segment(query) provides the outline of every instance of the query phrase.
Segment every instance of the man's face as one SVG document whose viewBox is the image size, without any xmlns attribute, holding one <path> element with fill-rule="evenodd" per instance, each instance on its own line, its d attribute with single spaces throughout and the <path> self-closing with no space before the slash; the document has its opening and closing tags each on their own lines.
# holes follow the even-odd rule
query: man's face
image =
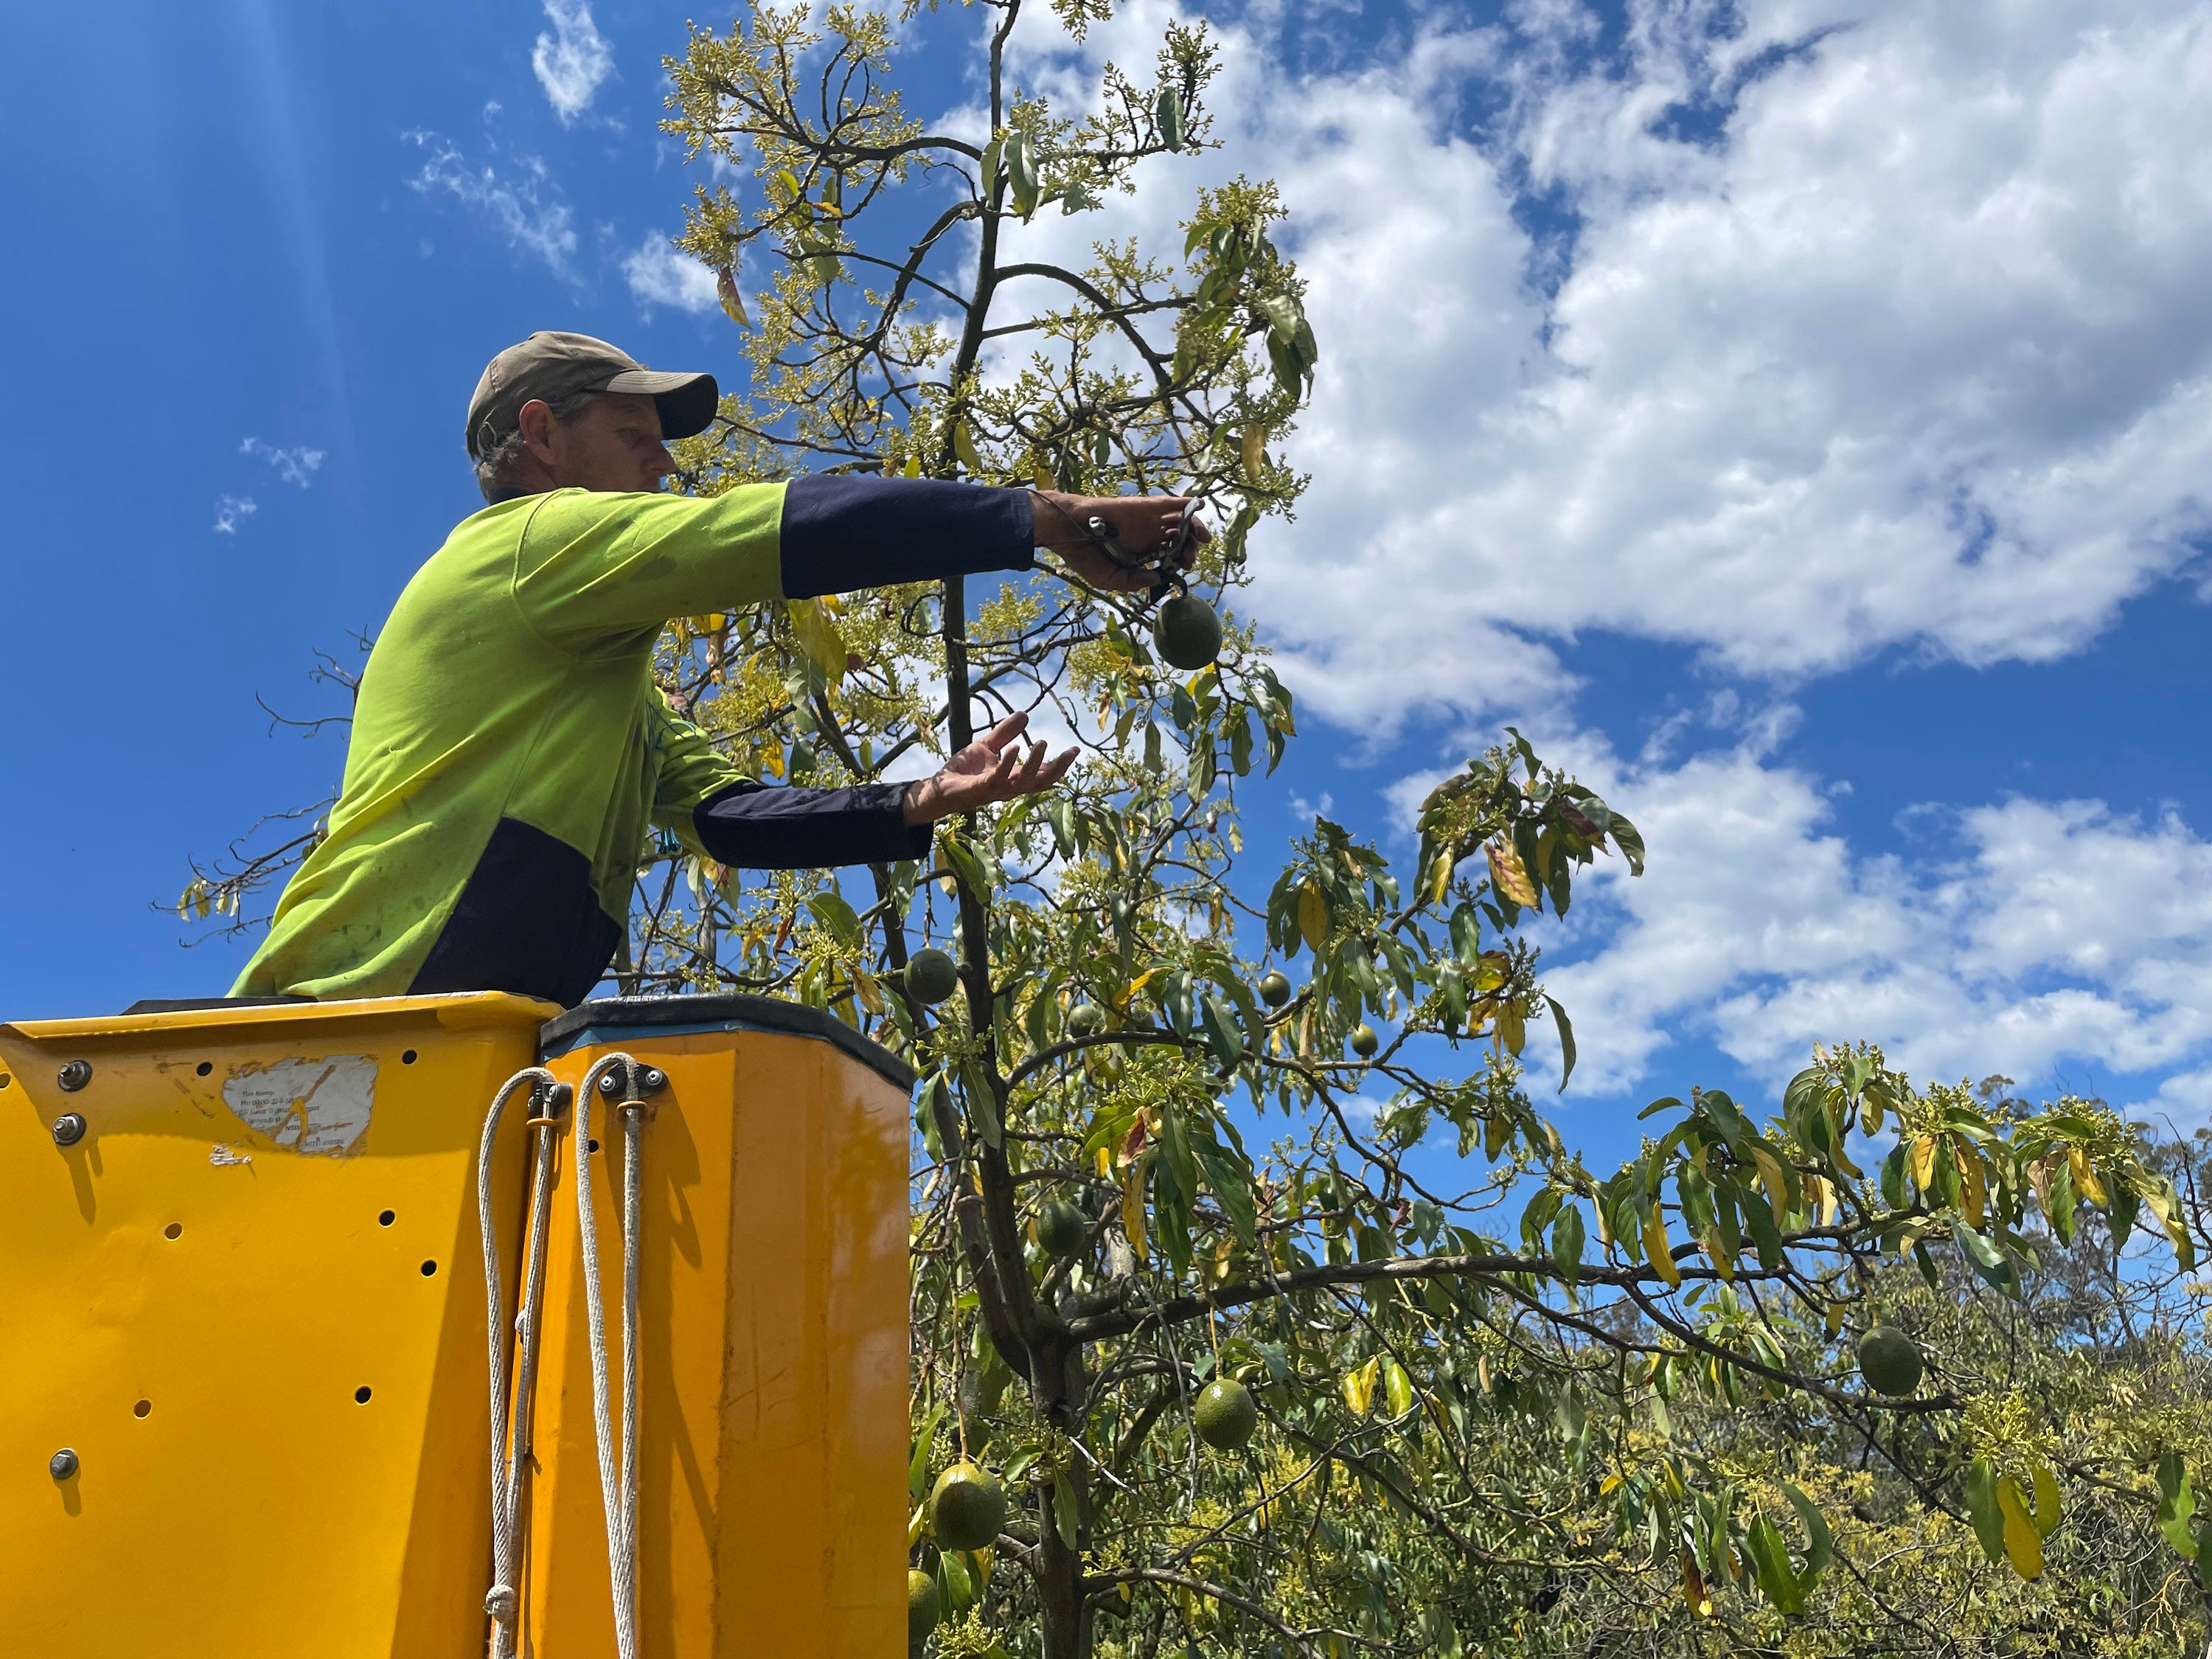
<svg viewBox="0 0 2212 1659">
<path fill-rule="evenodd" d="M 565 422 L 553 421 L 544 410 L 534 422 L 530 416 L 544 405 L 526 406 L 523 413 L 526 434 L 544 444 L 555 487 L 576 487 L 605 492 L 657 492 L 674 465 L 662 439 L 658 409 L 653 398 L 645 395 L 608 393 L 594 398 L 581 411 Z M 543 438 L 532 428 L 542 425 Z"/>
</svg>

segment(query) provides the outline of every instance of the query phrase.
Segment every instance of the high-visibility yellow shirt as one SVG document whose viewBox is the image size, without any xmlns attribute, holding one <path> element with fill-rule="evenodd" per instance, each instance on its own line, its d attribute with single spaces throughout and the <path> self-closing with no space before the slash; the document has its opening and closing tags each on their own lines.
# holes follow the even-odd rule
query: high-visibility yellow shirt
<svg viewBox="0 0 2212 1659">
<path fill-rule="evenodd" d="M 808 477 L 737 488 L 714 498 L 560 489 L 495 503 L 463 521 L 408 584 L 377 641 L 361 683 L 341 795 L 323 841 L 295 874 L 233 995 L 300 994 L 325 999 L 471 989 L 507 989 L 568 1004 L 581 999 L 616 954 L 649 824 L 671 831 L 696 854 L 759 865 L 824 864 L 920 855 L 928 841 L 898 821 L 895 785 L 836 792 L 765 791 L 748 804 L 771 809 L 781 853 L 738 859 L 756 840 L 710 847 L 697 809 L 757 788 L 663 697 L 651 674 L 654 644 L 665 621 L 782 598 L 1027 565 L 1031 544 L 1027 493 L 929 481 Z"/>
</svg>

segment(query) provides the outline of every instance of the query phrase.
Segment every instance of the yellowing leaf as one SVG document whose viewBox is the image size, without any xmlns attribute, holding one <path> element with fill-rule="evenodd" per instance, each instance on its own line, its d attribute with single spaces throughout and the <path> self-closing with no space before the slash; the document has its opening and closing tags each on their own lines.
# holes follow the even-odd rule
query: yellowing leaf
<svg viewBox="0 0 2212 1659">
<path fill-rule="evenodd" d="M 1952 1143 L 1953 1156 L 1960 1177 L 1963 1203 L 1970 1224 L 1978 1229 L 1983 1225 L 1986 1209 L 1986 1188 L 1978 1156 L 1960 1140 L 1954 1139 Z"/>
<path fill-rule="evenodd" d="M 1644 1241 L 1645 1251 L 1652 1267 L 1662 1280 L 1671 1287 L 1679 1287 L 1681 1282 L 1680 1273 L 1673 1259 L 1661 1208 L 1655 1204 L 1645 1223 Z"/>
<path fill-rule="evenodd" d="M 1263 424 L 1253 423 L 1244 428 L 1242 438 L 1242 459 L 1243 470 L 1248 477 L 1259 473 L 1264 463 L 1267 431 Z"/>
<path fill-rule="evenodd" d="M 1924 1194 L 1932 1184 L 1936 1152 L 1936 1140 L 1933 1135 L 1923 1135 L 1913 1145 L 1910 1160 L 1912 1179 L 1917 1188 Z"/>
<path fill-rule="evenodd" d="M 720 304 L 732 321 L 741 328 L 750 328 L 751 325 L 732 270 L 725 266 L 718 272 L 717 290 Z"/>
<path fill-rule="evenodd" d="M 1714 1610 L 1710 1591 L 1692 1555 L 1686 1549 L 1680 1552 L 1683 1595 L 1686 1606 L 1698 1618 L 1711 1618 Z"/>
<path fill-rule="evenodd" d="M 1759 1182 L 1765 1192 L 1777 1230 L 1786 1226 L 1786 1218 L 1795 1201 L 1795 1186 L 1790 1173 L 1776 1156 L 1763 1146 L 1754 1143 L 1750 1148 Z"/>
<path fill-rule="evenodd" d="M 1122 1198 L 1122 1216 L 1126 1237 L 1139 1262 L 1148 1262 L 1149 1252 L 1146 1225 L 1144 1188 L 1149 1159 L 1140 1158 L 1132 1161 L 1124 1172 Z"/>
<path fill-rule="evenodd" d="M 817 601 L 809 599 L 786 601 L 796 638 L 807 656 L 821 668 L 833 688 L 839 684 L 846 671 L 848 654 L 846 644 L 829 613 Z"/>
<path fill-rule="evenodd" d="M 2069 1147 L 2068 1156 L 2076 1192 L 2087 1201 L 2101 1206 L 2107 1203 L 2108 1195 L 2102 1182 L 2080 1148 Z"/>
<path fill-rule="evenodd" d="M 1514 1005 L 1502 1004 L 1497 1008 L 1494 1017 L 1498 1036 L 1508 1052 L 1516 1056 L 1521 1053 L 1525 1042 L 1525 1016 L 1522 1010 Z"/>
<path fill-rule="evenodd" d="M 2044 1570 L 2042 1539 L 2018 1485 L 2009 1475 L 2001 1478 L 1997 1486 L 1997 1498 L 2002 1516 L 2005 1551 L 2014 1569 L 2023 1579 L 2032 1581 L 2039 1577 Z"/>
<path fill-rule="evenodd" d="M 877 979 L 866 969 L 856 968 L 854 974 L 855 994 L 862 1006 L 872 1016 L 880 1017 L 885 1012 L 885 1005 Z"/>
<path fill-rule="evenodd" d="M 963 419 L 953 422 L 951 434 L 952 448 L 956 456 L 971 476 L 980 475 L 982 468 L 969 428 Z"/>
<path fill-rule="evenodd" d="M 1341 1393 L 1348 1407 L 1356 1417 L 1364 1418 L 1370 1411 L 1380 1366 L 1380 1355 L 1344 1375 L 1340 1383 Z"/>
<path fill-rule="evenodd" d="M 1838 1201 L 1835 1186 L 1825 1177 L 1815 1176 L 1814 1182 L 1818 1190 L 1818 1202 L 1820 1223 L 1824 1227 L 1833 1225 L 1838 1211 Z"/>
<path fill-rule="evenodd" d="M 1454 860 L 1448 850 L 1439 849 L 1432 866 L 1427 890 L 1431 903 L 1441 904 L 1447 893 L 1454 869 Z"/>
<path fill-rule="evenodd" d="M 1382 1365 L 1382 1375 L 1389 1414 L 1395 1418 L 1403 1418 L 1411 1411 L 1414 1396 L 1410 1378 L 1402 1367 L 1394 1359 L 1387 1359 Z"/>
<path fill-rule="evenodd" d="M 1318 955 L 1326 939 L 1328 917 L 1325 896 L 1317 883 L 1310 880 L 1302 886 L 1298 902 L 1297 921 L 1301 935 L 1310 949 Z"/>
<path fill-rule="evenodd" d="M 1033 463 L 1032 477 L 1033 487 L 1041 491 L 1051 491 L 1056 489 L 1056 481 L 1041 459 Z"/>
<path fill-rule="evenodd" d="M 919 454 L 908 454 L 903 467 L 903 475 L 908 478 L 920 477 L 921 470 Z"/>
<path fill-rule="evenodd" d="M 2048 1539 L 2057 1528 L 2061 1516 L 2061 1495 L 2055 1474 L 2047 1466 L 2038 1462 L 2032 1470 L 2033 1496 L 2032 1513 L 2037 1532 L 2041 1538 Z"/>
<path fill-rule="evenodd" d="M 1517 852 L 1510 842 L 1495 839 L 1486 848 L 1494 883 L 1500 893 L 1520 905 L 1534 908 L 1537 902 L 1536 891 Z"/>
</svg>

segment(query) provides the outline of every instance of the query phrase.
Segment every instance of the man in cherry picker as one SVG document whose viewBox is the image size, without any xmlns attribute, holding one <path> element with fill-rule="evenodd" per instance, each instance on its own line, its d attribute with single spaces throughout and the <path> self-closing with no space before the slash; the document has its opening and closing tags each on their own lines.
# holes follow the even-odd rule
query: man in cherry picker
<svg viewBox="0 0 2212 1659">
<path fill-rule="evenodd" d="M 651 672 L 655 641 L 668 620 L 766 601 L 1033 566 L 1033 548 L 1046 546 L 1093 588 L 1138 592 L 1157 580 L 1145 562 L 1174 552 L 1187 564 L 1182 497 L 1086 497 L 938 481 L 820 474 L 736 488 L 709 500 L 661 493 L 672 464 L 665 441 L 701 433 L 715 418 L 719 392 L 711 374 L 650 372 L 603 340 L 542 331 L 492 359 L 471 399 L 465 437 L 488 506 L 462 521 L 409 582 L 377 641 L 360 685 L 342 792 L 322 842 L 294 876 L 233 995 L 347 998 L 500 989 L 568 1006 L 582 1000 L 615 957 L 649 824 L 723 865 L 770 870 L 926 858 L 935 820 L 1054 786 L 1074 758 L 1021 744 L 1024 716 L 1005 720 L 925 781 L 836 788 L 766 787 L 739 772 L 667 703 Z"/>
</svg>

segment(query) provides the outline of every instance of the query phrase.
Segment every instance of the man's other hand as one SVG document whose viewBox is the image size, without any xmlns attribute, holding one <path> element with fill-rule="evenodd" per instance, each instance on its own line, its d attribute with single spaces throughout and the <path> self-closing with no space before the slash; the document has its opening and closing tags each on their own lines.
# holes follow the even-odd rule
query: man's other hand
<svg viewBox="0 0 2212 1659">
<path fill-rule="evenodd" d="M 1032 490 L 1034 535 L 1037 544 L 1059 554 L 1073 573 L 1093 588 L 1107 592 L 1139 592 L 1150 590 L 1159 580 L 1158 571 L 1185 520 L 1190 498 L 1170 496 L 1089 497 L 1048 490 Z M 1194 562 L 1196 546 L 1212 539 L 1205 526 L 1194 517 L 1188 520 L 1189 534 L 1171 561 L 1177 569 L 1188 569 Z M 1109 540 L 1091 532 L 1088 520 L 1100 518 L 1112 533 Z"/>
<path fill-rule="evenodd" d="M 902 806 L 904 823 L 917 826 L 1051 787 L 1065 775 L 1077 757 L 1073 748 L 1048 763 L 1044 744 L 1030 744 L 1026 756 L 1018 740 L 1028 725 L 1028 715 L 1017 712 L 954 755 L 938 775 L 908 786 Z"/>
</svg>

